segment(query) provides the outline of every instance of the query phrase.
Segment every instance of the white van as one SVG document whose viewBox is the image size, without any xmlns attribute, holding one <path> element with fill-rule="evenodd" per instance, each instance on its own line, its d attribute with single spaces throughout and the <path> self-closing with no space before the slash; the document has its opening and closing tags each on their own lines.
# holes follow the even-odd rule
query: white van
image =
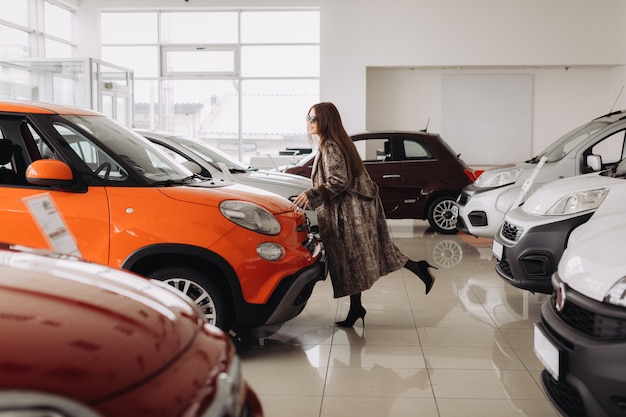
<svg viewBox="0 0 626 417">
<path fill-rule="evenodd" d="M 555 294 L 542 304 L 540 322 L 535 324 L 534 339 L 534 351 L 544 366 L 541 377 L 544 391 L 563 416 L 579 416 L 610 417 L 623 415 L 626 398 L 626 263 L 624 256 L 625 250 L 626 214 L 623 197 L 617 193 L 610 193 L 590 220 L 573 231 L 552 280 Z"/>
<path fill-rule="evenodd" d="M 487 170 L 472 184 L 465 187 L 457 200 L 459 210 L 457 229 L 472 235 L 493 238 L 500 228 L 506 213 L 517 200 L 524 184 L 533 174 L 540 160 L 545 156 L 545 163 L 536 174 L 531 187 L 526 191 L 526 196 L 543 184 L 559 179 L 612 168 L 626 156 L 626 110 L 622 110 L 595 119 L 571 131 L 555 142 L 538 155 L 527 161 Z"/>
</svg>

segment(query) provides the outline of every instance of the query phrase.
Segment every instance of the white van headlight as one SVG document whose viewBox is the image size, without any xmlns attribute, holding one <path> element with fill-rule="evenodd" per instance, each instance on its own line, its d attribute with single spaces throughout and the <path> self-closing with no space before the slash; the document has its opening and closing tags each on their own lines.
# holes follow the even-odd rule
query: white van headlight
<svg viewBox="0 0 626 417">
<path fill-rule="evenodd" d="M 489 171 L 484 172 L 475 180 L 474 185 L 477 187 L 485 188 L 492 187 L 498 187 L 515 183 L 519 178 L 524 170 L 521 169 L 511 169 L 513 170 L 503 171 L 496 173 L 491 174 Z"/>
<path fill-rule="evenodd" d="M 559 215 L 572 214 L 594 209 L 597 209 L 602 203 L 609 191 L 608 187 L 607 188 L 596 189 L 577 192 L 566 195 L 557 201 L 551 208 L 547 210 L 546 215 Z"/>
<path fill-rule="evenodd" d="M 624 277 L 611 287 L 611 288 L 605 297 L 604 302 L 615 305 L 619 306 L 626 307 L 626 277 Z"/>
<path fill-rule="evenodd" d="M 229 220 L 243 227 L 256 232 L 268 235 L 276 235 L 280 233 L 281 229 L 280 225 L 275 216 L 265 209 L 255 204 L 243 201 L 227 200 L 221 202 L 219 206 L 221 213 Z"/>
</svg>

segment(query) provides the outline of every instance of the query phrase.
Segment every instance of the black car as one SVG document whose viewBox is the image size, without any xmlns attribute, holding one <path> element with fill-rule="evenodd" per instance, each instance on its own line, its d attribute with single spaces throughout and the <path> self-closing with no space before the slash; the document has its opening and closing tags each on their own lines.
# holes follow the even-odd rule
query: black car
<svg viewBox="0 0 626 417">
<path fill-rule="evenodd" d="M 475 180 L 474 173 L 443 139 L 439 134 L 419 132 L 385 131 L 387 132 L 369 132 L 351 136 L 369 174 L 379 187 L 385 214 L 388 219 L 426 219 L 435 231 L 445 234 L 456 233 L 457 209 L 456 200 L 462 189 Z M 310 177 L 314 154 L 294 166 L 287 168 L 286 172 Z"/>
</svg>

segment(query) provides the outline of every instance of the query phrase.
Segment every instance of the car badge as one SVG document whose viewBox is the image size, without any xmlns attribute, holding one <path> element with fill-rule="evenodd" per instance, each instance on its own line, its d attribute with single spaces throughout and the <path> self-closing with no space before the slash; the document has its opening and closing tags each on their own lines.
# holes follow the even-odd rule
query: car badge
<svg viewBox="0 0 626 417">
<path fill-rule="evenodd" d="M 557 289 L 556 292 L 555 306 L 558 312 L 561 312 L 563 309 L 566 301 L 565 286 L 562 282 Z"/>
</svg>

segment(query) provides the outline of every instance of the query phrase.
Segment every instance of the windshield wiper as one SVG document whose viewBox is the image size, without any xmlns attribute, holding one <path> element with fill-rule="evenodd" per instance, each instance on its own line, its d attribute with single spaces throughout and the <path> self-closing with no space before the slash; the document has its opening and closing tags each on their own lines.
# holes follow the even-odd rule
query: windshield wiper
<svg viewBox="0 0 626 417">
<path fill-rule="evenodd" d="M 182 180 L 177 180 L 167 179 L 169 180 L 156 181 L 152 183 L 153 186 L 158 187 L 167 187 L 171 186 L 184 185 L 184 181 Z"/>
<path fill-rule="evenodd" d="M 187 184 L 193 180 L 198 179 L 202 181 L 208 180 L 203 177 L 196 174 L 192 175 L 181 179 L 170 179 L 159 181 L 153 182 L 152 186 L 159 186 L 163 187 L 183 185 Z"/>
<path fill-rule="evenodd" d="M 626 176 L 626 170 L 623 169 L 624 168 L 617 165 L 616 165 L 609 170 L 608 176 L 616 178 L 621 178 Z M 622 169 L 618 169 L 618 168 L 622 168 Z"/>
</svg>

